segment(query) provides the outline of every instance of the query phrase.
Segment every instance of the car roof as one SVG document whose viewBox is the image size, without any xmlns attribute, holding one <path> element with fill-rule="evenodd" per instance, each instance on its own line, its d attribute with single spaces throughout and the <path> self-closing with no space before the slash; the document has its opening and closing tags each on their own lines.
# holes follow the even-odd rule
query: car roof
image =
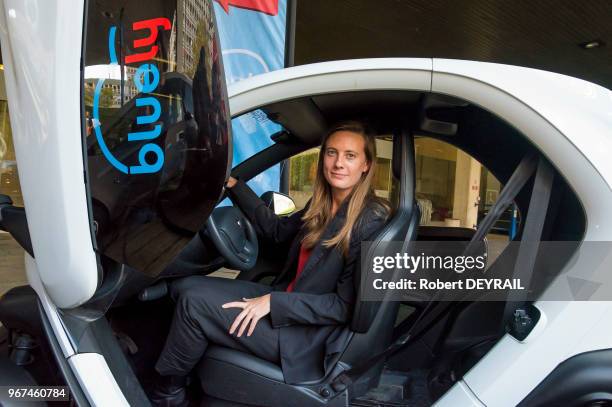
<svg viewBox="0 0 612 407">
<path fill-rule="evenodd" d="M 228 86 L 232 115 L 243 113 L 253 103 L 244 103 L 250 93 L 267 88 L 278 89 L 279 84 L 290 83 L 298 85 L 283 87 L 283 92 L 269 99 L 278 102 L 317 94 L 318 80 L 338 80 L 337 92 L 356 92 L 376 89 L 388 91 L 406 89 L 445 93 L 444 78 L 449 75 L 474 78 L 511 96 L 540 115 L 563 135 L 579 150 L 604 178 L 608 185 L 612 185 L 612 167 L 609 157 L 612 152 L 612 139 L 609 132 L 612 127 L 612 92 L 598 85 L 576 78 L 545 71 L 522 67 L 474 61 L 420 58 L 376 58 L 325 62 L 289 68 L 252 77 Z M 400 84 L 402 71 L 418 71 L 422 75 L 405 78 L 413 84 Z M 309 129 L 296 132 L 307 134 L 307 138 L 314 137 L 323 127 L 320 123 Z M 320 85 L 321 93 L 325 93 L 332 87 Z M 300 80 L 308 80 L 308 86 L 299 86 Z M 308 116 L 312 124 L 317 122 L 312 113 Z M 350 76 L 356 78 L 351 82 Z"/>
<path fill-rule="evenodd" d="M 468 76 L 493 86 L 512 96 L 535 111 L 561 133 L 591 162 L 606 181 L 608 186 L 612 185 L 612 166 L 609 158 L 612 153 L 612 91 L 596 84 L 572 77 L 542 70 L 507 65 L 469 61 L 433 59 L 433 71 L 443 74 Z M 437 91 L 436 75 L 432 82 L 432 90 Z"/>
</svg>

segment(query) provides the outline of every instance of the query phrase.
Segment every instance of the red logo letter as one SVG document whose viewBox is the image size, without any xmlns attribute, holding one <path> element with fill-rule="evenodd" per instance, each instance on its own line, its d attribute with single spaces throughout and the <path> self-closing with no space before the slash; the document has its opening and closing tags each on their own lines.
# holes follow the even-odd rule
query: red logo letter
<svg viewBox="0 0 612 407">
<path fill-rule="evenodd" d="M 226 13 L 229 13 L 229 5 L 236 7 L 252 10 L 258 12 L 262 12 L 275 17 L 278 13 L 278 0 L 215 0 L 219 3 Z"/>
<path fill-rule="evenodd" d="M 133 30 L 135 31 L 145 29 L 149 29 L 149 35 L 144 38 L 134 40 L 134 48 L 138 48 L 152 45 L 157 40 L 158 32 L 158 26 L 161 26 L 165 30 L 169 30 L 171 27 L 171 23 L 167 18 L 162 17 L 135 22 L 133 24 Z M 140 62 L 152 59 L 157 53 L 158 49 L 158 45 L 153 45 L 150 50 L 146 52 L 142 52 L 137 54 L 129 55 L 125 56 L 125 61 L 127 64 Z"/>
</svg>

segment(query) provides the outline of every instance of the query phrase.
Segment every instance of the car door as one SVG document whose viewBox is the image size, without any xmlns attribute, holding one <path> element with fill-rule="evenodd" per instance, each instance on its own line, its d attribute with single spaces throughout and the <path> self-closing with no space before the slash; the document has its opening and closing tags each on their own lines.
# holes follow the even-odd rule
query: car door
<svg viewBox="0 0 612 407">
<path fill-rule="evenodd" d="M 124 376 L 115 381 L 100 349 L 86 349 L 75 321 L 102 321 L 107 302 L 99 300 L 121 288 L 107 264 L 127 266 L 148 277 L 155 277 L 202 226 L 219 199 L 231 164 L 231 132 L 223 65 L 211 0 L 204 0 L 187 9 L 183 1 L 95 1 L 73 0 L 56 2 L 36 1 L 2 3 L 0 17 L 2 49 L 16 152 L 26 209 L 15 233 L 26 236 L 32 247 L 26 255 L 27 278 L 44 310 L 47 335 L 61 369 L 75 396 L 84 394 L 93 405 L 127 405 L 140 388 Z M 59 308 L 72 315 L 60 314 Z"/>
<path fill-rule="evenodd" d="M 56 4 L 41 2 L 4 4 L 11 15 L 2 39 L 7 65 L 7 90 L 11 112 L 37 112 L 25 120 L 14 116 L 14 132 L 30 235 L 35 255 L 35 271 L 53 304 L 61 308 L 78 306 L 89 300 L 103 283 L 104 271 L 98 260 L 102 256 L 131 267 L 149 276 L 155 277 L 202 226 L 219 199 L 231 164 L 231 134 L 223 65 L 211 1 L 199 1 L 197 9 L 186 9 L 181 1 L 125 2 L 75 0 Z M 63 17 L 49 25 L 38 19 L 22 18 L 33 14 Z M 43 55 L 54 55 L 53 60 L 41 59 Z"/>
<path fill-rule="evenodd" d="M 91 109 L 93 132 L 103 157 L 88 152 L 89 191 L 91 200 L 103 208 L 104 215 L 97 221 L 95 240 L 99 252 L 119 263 L 127 265 L 151 277 L 157 276 L 201 227 L 221 196 L 230 161 L 230 134 L 224 74 L 212 10 L 209 3 L 193 14 L 181 13 L 179 2 L 157 1 L 142 7 L 142 2 L 132 2 L 122 7 L 95 2 L 89 3 L 84 53 L 84 86 L 92 90 L 91 105 L 85 99 L 85 109 Z M 192 25 L 212 35 L 205 39 L 193 38 Z M 106 126 L 106 122 L 120 122 L 124 115 L 130 116 L 124 125 Z M 112 178 L 112 182 L 96 183 L 97 177 L 103 173 L 105 179 Z M 185 110 L 184 100 L 188 100 L 191 106 Z M 105 204 L 115 199 L 113 206 Z"/>
</svg>

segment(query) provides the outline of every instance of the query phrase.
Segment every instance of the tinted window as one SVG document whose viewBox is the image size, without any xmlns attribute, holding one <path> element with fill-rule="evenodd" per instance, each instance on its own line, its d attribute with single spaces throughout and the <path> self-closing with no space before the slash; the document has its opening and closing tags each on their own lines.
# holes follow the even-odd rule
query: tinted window
<svg viewBox="0 0 612 407">
<path fill-rule="evenodd" d="M 129 1 L 98 0 L 88 2 L 87 25 L 84 54 L 84 114 L 89 185 L 98 250 L 115 260 L 152 275 L 159 274 L 167 264 L 202 226 L 219 199 L 226 176 L 231 155 L 231 138 L 223 67 L 211 3 L 207 0 L 190 1 L 189 11 L 182 1 L 158 0 L 145 2 L 137 0 Z"/>
</svg>

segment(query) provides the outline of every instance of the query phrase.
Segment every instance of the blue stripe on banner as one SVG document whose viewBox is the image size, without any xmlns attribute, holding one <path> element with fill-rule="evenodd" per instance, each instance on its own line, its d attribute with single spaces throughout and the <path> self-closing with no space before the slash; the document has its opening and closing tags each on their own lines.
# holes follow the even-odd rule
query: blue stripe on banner
<svg viewBox="0 0 612 407">
<path fill-rule="evenodd" d="M 278 12 L 274 15 L 238 7 L 229 1 L 226 9 L 216 1 L 214 5 L 217 24 L 221 44 L 226 81 L 230 84 L 252 76 L 283 68 L 284 64 L 287 0 L 265 0 L 278 3 Z M 260 109 L 232 120 L 233 154 L 233 167 L 273 144 L 270 136 L 280 130 L 281 126 L 269 120 Z M 279 191 L 280 185 L 280 165 L 275 165 L 250 181 L 249 185 L 259 194 L 271 190 Z"/>
</svg>

